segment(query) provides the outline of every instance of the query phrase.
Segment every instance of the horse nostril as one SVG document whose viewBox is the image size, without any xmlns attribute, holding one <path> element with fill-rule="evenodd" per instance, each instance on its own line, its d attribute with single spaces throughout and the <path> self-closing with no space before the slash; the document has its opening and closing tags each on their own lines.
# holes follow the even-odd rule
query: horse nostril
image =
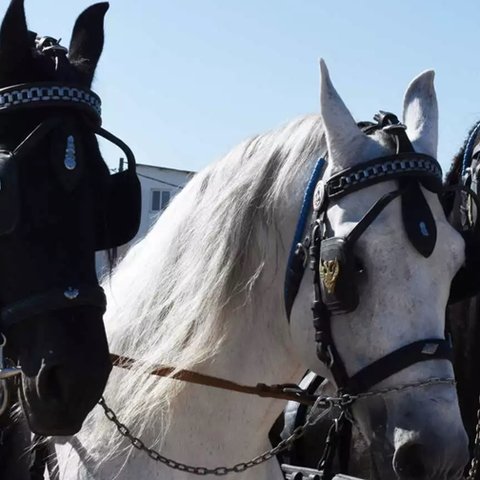
<svg viewBox="0 0 480 480">
<path fill-rule="evenodd" d="M 425 456 L 425 452 L 421 444 L 410 442 L 412 443 L 406 443 L 398 448 L 393 459 L 393 468 L 400 479 L 422 479 L 427 478 L 427 469 L 425 464 L 426 460 Z"/>
<path fill-rule="evenodd" d="M 61 402 L 65 400 L 65 393 L 63 390 L 59 370 L 57 366 L 47 366 L 42 368 L 38 376 L 38 384 L 37 388 L 39 397 L 43 400 Z"/>
</svg>

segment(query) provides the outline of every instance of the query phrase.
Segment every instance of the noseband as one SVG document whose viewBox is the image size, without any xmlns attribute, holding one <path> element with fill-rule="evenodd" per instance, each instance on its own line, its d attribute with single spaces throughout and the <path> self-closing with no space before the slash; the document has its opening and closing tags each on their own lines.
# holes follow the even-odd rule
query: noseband
<svg viewBox="0 0 480 480">
<path fill-rule="evenodd" d="M 376 117 L 377 124 L 366 129 L 366 134 L 379 129 L 391 136 L 397 147 L 395 155 L 380 157 L 341 171 L 324 182 L 319 179 L 325 160 L 318 161 L 306 192 L 299 225 L 289 259 L 285 284 L 285 302 L 288 319 L 307 265 L 313 272 L 313 302 L 312 307 L 317 356 L 329 369 L 340 393 L 354 395 L 366 392 L 374 385 L 405 368 L 419 362 L 435 359 L 451 359 L 451 343 L 445 339 L 429 338 L 413 342 L 397 349 L 360 370 L 352 376 L 348 375 L 343 361 L 332 338 L 331 323 L 335 315 L 354 311 L 360 302 L 355 278 L 362 272 L 357 266 L 354 247 L 359 238 L 390 202 L 401 197 L 404 223 L 410 242 L 422 255 L 428 257 L 433 250 L 436 238 L 436 231 L 432 215 L 419 185 L 437 193 L 442 190 L 442 173 L 440 165 L 433 157 L 415 152 L 405 132 L 405 128 L 393 114 L 382 112 Z M 376 201 L 354 228 L 345 237 L 336 237 L 331 230 L 327 214 L 329 203 L 377 183 L 396 180 L 400 188 L 384 195 Z M 412 206 L 410 196 L 414 198 L 420 217 L 408 218 Z M 313 203 L 313 212 L 308 233 L 304 235 L 306 219 Z"/>
</svg>

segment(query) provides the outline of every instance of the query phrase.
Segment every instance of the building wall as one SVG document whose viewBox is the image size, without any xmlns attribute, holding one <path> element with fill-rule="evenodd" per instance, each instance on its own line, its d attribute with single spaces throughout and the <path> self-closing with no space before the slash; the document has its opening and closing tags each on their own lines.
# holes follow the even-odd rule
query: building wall
<svg viewBox="0 0 480 480">
<path fill-rule="evenodd" d="M 165 210 L 161 208 L 168 197 L 172 199 L 193 176 L 195 172 L 186 171 L 147 165 L 137 164 L 137 173 L 141 184 L 142 202 L 141 221 L 139 231 L 133 240 L 128 244 L 118 248 L 119 259 L 124 256 L 131 244 L 136 243 L 144 237 L 157 218 Z M 97 266 L 97 274 L 101 277 L 108 272 L 108 264 L 105 252 L 98 252 L 96 260 Z M 157 201 L 152 201 L 154 194 Z M 156 207 L 161 207 L 157 211 Z"/>
<path fill-rule="evenodd" d="M 163 209 L 155 212 L 152 208 L 152 191 L 168 192 L 171 199 L 182 190 L 177 187 L 183 187 L 194 174 L 194 172 L 190 172 L 146 165 L 138 165 L 137 170 L 142 188 L 142 216 L 140 228 L 136 238 L 137 239 L 143 238 L 158 216 L 162 213 Z"/>
</svg>

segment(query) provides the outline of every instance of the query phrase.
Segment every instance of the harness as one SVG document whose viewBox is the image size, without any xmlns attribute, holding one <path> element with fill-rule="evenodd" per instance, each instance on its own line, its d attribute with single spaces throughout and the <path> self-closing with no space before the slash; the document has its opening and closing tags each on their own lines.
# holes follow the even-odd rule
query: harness
<svg viewBox="0 0 480 480">
<path fill-rule="evenodd" d="M 96 220 L 95 247 L 97 251 L 113 249 L 130 241 L 138 231 L 141 215 L 141 186 L 136 174 L 136 162 L 133 152 L 124 142 L 108 131 L 101 127 L 101 101 L 99 96 L 91 90 L 75 84 L 49 81 L 18 84 L 0 89 L 0 115 L 8 115 L 14 112 L 27 112 L 33 109 L 53 112 L 42 121 L 12 150 L 0 150 L 0 236 L 14 232 L 18 225 L 20 214 L 20 194 L 18 180 L 18 163 L 32 152 L 47 136 L 51 136 L 52 153 L 54 173 L 64 190 L 70 192 L 75 189 L 85 170 L 85 160 L 81 143 L 77 143 L 79 127 L 103 138 L 120 148 L 125 154 L 127 161 L 127 169 L 109 176 L 102 199 L 106 204 L 99 206 Z M 3 348 L 6 342 L 3 332 L 33 315 L 60 309 L 89 305 L 106 311 L 106 299 L 103 289 L 97 285 L 67 285 L 42 292 L 0 307 L 0 418 L 6 414 L 10 403 L 7 380 L 21 373 L 21 368 L 10 362 L 4 364 Z M 67 54 L 68 50 L 52 37 L 36 37 L 34 55 L 50 57 L 57 72 L 68 63 Z M 32 479 L 42 478 L 48 450 L 40 436 L 36 436 L 31 469 Z"/>
<path fill-rule="evenodd" d="M 113 248 L 126 243 L 134 237 L 138 230 L 140 219 L 141 192 L 139 180 L 136 175 L 136 162 L 132 151 L 123 141 L 101 127 L 101 100 L 94 92 L 78 86 L 56 82 L 38 82 L 11 86 L 0 89 L 0 115 L 7 115 L 12 112 L 36 109 L 50 109 L 55 113 L 37 125 L 18 146 L 11 151 L 0 150 L 0 235 L 11 233 L 17 228 L 20 214 L 20 194 L 17 175 L 18 163 L 34 150 L 37 145 L 49 135 L 53 135 L 60 150 L 60 164 L 53 167 L 64 190 L 73 191 L 83 174 L 85 162 L 80 146 L 75 142 L 78 131 L 77 122 L 87 129 L 119 147 L 126 154 L 128 169 L 110 176 L 106 187 L 104 211 L 105 215 L 97 219 L 96 243 L 95 248 L 99 251 Z M 106 301 L 103 290 L 100 286 L 82 285 L 64 285 L 66 286 L 37 294 L 0 308 L 0 331 L 5 330 L 31 316 L 42 312 L 85 305 L 97 306 L 105 311 Z M 37 38 L 37 54 L 50 56 L 57 67 L 66 60 L 67 49 L 50 37 Z"/>
<path fill-rule="evenodd" d="M 436 359 L 451 359 L 451 346 L 449 340 L 429 338 L 413 342 L 396 350 L 367 366 L 352 376 L 348 375 L 343 361 L 334 343 L 331 332 L 331 323 L 336 315 L 353 312 L 360 302 L 357 287 L 358 276 L 363 274 L 355 255 L 355 245 L 359 238 L 390 202 L 400 197 L 402 202 L 402 214 L 406 231 L 411 243 L 423 256 L 428 257 L 434 249 L 436 238 L 435 223 L 425 198 L 420 188 L 420 184 L 431 191 L 439 193 L 442 186 L 442 173 L 440 165 L 433 157 L 415 152 L 405 132 L 405 128 L 393 114 L 382 112 L 378 115 L 376 128 L 369 127 L 369 132 L 380 129 L 392 137 L 397 146 L 396 154 L 377 158 L 341 171 L 325 181 L 318 181 L 313 197 L 313 211 L 310 228 L 300 244 L 295 245 L 291 262 L 288 266 L 285 284 L 286 311 L 289 318 L 307 263 L 314 274 L 313 287 L 314 299 L 312 308 L 318 359 L 330 369 L 339 392 L 355 395 L 368 391 L 371 387 L 397 372 L 418 362 Z M 335 236 L 329 225 L 327 212 L 330 204 L 358 190 L 389 180 L 397 180 L 399 188 L 384 195 L 374 203 L 352 230 L 344 237 Z M 414 213 L 410 209 L 413 201 L 416 206 Z M 322 158 L 317 164 L 324 163 Z"/>
<path fill-rule="evenodd" d="M 463 211 L 463 222 L 453 222 L 465 240 L 465 263 L 452 281 L 449 303 L 453 303 L 479 292 L 480 246 L 480 230 L 475 214 L 480 210 L 476 183 L 472 189 L 468 180 L 461 185 L 443 189 L 441 167 L 434 158 L 414 152 L 403 126 L 393 114 L 382 112 L 375 117 L 376 124 L 368 124 L 364 131 L 368 134 L 380 129 L 393 137 L 397 147 L 395 155 L 378 158 L 345 170 L 329 178 L 326 182 L 318 181 L 316 189 L 310 201 L 304 201 L 304 205 L 313 204 L 311 227 L 301 242 L 293 244 L 285 282 L 285 307 L 289 317 L 308 262 L 314 273 L 313 290 L 314 299 L 312 308 L 318 359 L 330 369 L 337 388 L 337 396 L 362 394 L 369 391 L 373 386 L 392 375 L 418 362 L 439 359 L 453 360 L 451 340 L 431 338 L 419 340 L 401 347 L 368 365 L 350 377 L 331 335 L 331 323 L 336 315 L 355 311 L 360 301 L 357 286 L 358 278 L 364 273 L 354 250 L 356 241 L 387 205 L 396 198 L 401 198 L 403 223 L 409 240 L 419 253 L 426 257 L 432 253 L 436 239 L 435 223 L 419 184 L 440 195 L 440 201 L 445 206 L 444 194 L 455 196 L 455 204 L 446 213 Z M 399 188 L 382 196 L 345 237 L 336 237 L 329 227 L 327 210 L 330 203 L 357 190 L 391 179 L 397 180 Z M 327 479 L 332 478 L 332 464 L 338 444 L 340 470 L 347 472 L 351 433 L 351 424 L 346 421 L 345 408 L 329 431 L 324 452 L 318 466 Z M 291 404 L 286 415 L 298 425 L 307 414 L 307 407 Z M 304 388 L 312 395 L 323 379 L 310 373 Z M 480 147 L 476 148 L 477 161 L 468 171 L 475 172 L 478 179 Z M 295 446 L 290 453 L 292 464 L 296 457 Z M 474 131 L 476 135 L 480 130 L 480 122 Z M 287 436 L 291 426 L 282 433 Z M 467 282 L 472 282 L 469 289 L 465 288 Z M 316 165 L 325 163 L 321 158 Z M 314 171 L 313 177 L 318 177 L 318 172 Z"/>
</svg>

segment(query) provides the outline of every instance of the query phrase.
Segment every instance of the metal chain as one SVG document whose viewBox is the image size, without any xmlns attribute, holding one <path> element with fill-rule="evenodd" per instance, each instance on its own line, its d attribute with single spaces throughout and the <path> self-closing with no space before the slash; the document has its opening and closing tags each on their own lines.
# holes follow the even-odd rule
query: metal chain
<svg viewBox="0 0 480 480">
<path fill-rule="evenodd" d="M 480 450 L 480 405 L 477 411 L 477 421 L 475 433 L 475 438 L 473 452 L 473 456 L 471 460 L 469 471 L 466 480 L 475 480 L 477 473 L 479 464 Z M 479 406 L 480 404 L 480 396 L 479 398 Z"/>
<path fill-rule="evenodd" d="M 339 408 L 342 413 L 356 400 L 389 393 L 402 391 L 407 389 L 428 386 L 434 384 L 455 384 L 455 380 L 451 378 L 432 378 L 428 380 L 364 393 L 357 395 L 344 394 L 339 397 L 318 397 L 311 409 L 304 424 L 296 428 L 289 437 L 283 440 L 275 447 L 257 456 L 250 461 L 238 463 L 230 467 L 225 466 L 213 468 L 201 467 L 188 465 L 165 457 L 152 448 L 147 447 L 141 439 L 133 435 L 128 427 L 120 421 L 115 413 L 106 403 L 103 396 L 98 403 L 103 409 L 107 417 L 116 427 L 118 431 L 123 437 L 127 438 L 133 447 L 146 453 L 150 458 L 163 464 L 170 468 L 202 476 L 209 475 L 222 476 L 232 473 L 239 473 L 265 462 L 288 448 L 298 439 L 304 435 L 308 428 L 317 423 L 335 407 Z M 318 414 L 318 409 L 325 409 Z"/>
<path fill-rule="evenodd" d="M 304 424 L 296 428 L 288 438 L 283 440 L 275 447 L 255 457 L 251 460 L 246 462 L 241 462 L 229 467 L 224 466 L 212 468 L 193 466 L 176 461 L 163 456 L 155 450 L 146 446 L 140 438 L 134 436 L 126 425 L 120 422 L 113 410 L 107 406 L 103 396 L 98 403 L 103 409 L 108 419 L 114 423 L 120 434 L 129 440 L 133 447 L 144 452 L 153 460 L 160 462 L 173 469 L 187 472 L 195 475 L 199 475 L 203 476 L 208 475 L 222 476 L 232 473 L 239 473 L 265 462 L 288 448 L 298 439 L 304 435 L 306 431 L 310 426 L 315 424 L 322 418 L 328 414 L 335 404 L 341 408 L 346 408 L 346 398 L 319 398 L 313 406 Z M 315 415 L 317 409 L 327 406 L 326 410 L 322 411 L 319 415 Z"/>
</svg>

